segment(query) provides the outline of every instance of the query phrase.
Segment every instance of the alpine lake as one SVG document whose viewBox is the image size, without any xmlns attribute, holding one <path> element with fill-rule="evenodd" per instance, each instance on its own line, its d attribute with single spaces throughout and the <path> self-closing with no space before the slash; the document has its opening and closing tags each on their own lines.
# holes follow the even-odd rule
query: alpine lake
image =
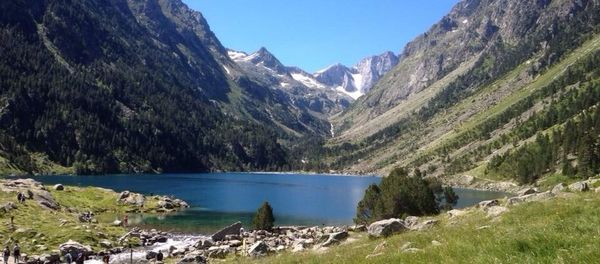
<svg viewBox="0 0 600 264">
<path fill-rule="evenodd" d="M 92 186 L 112 189 L 119 192 L 126 190 L 146 194 L 171 195 L 184 200 L 190 204 L 191 208 L 179 212 L 162 215 L 138 214 L 129 214 L 129 223 L 146 228 L 154 228 L 175 233 L 198 234 L 208 234 L 239 220 L 246 226 L 250 226 L 254 212 L 263 202 L 268 201 L 273 208 L 277 225 L 313 226 L 318 225 L 350 225 L 355 214 L 357 205 L 369 185 L 379 183 L 382 178 L 374 176 L 353 176 L 314 174 L 276 173 L 206 173 L 204 174 L 151 174 L 74 176 L 67 175 L 37 176 L 33 178 L 46 184 L 62 184 L 81 187 Z M 476 204 L 481 201 L 505 197 L 506 193 L 455 188 L 455 192 L 460 198 L 455 208 L 463 208 Z M 104 214 L 98 217 L 100 221 L 111 222 L 124 216 Z"/>
</svg>

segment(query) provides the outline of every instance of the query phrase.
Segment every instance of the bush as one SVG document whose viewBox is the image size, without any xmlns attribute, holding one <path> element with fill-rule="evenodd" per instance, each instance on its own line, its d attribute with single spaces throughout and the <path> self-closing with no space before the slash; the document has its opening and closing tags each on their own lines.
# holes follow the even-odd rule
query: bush
<svg viewBox="0 0 600 264">
<path fill-rule="evenodd" d="M 253 219 L 253 223 L 252 224 L 254 229 L 259 230 L 270 230 L 273 228 L 275 219 L 273 215 L 273 211 L 272 208 L 268 202 L 264 202 L 260 208 L 257 211 Z"/>
<path fill-rule="evenodd" d="M 364 224 L 383 219 L 392 218 L 400 218 L 411 215 L 417 216 L 437 214 L 439 211 L 435 196 L 427 181 L 418 176 L 410 177 L 404 168 L 397 168 L 392 171 L 389 176 L 383 179 L 379 186 L 372 185 L 366 190 L 364 198 L 359 203 L 357 209 L 357 215 L 354 222 Z"/>
</svg>

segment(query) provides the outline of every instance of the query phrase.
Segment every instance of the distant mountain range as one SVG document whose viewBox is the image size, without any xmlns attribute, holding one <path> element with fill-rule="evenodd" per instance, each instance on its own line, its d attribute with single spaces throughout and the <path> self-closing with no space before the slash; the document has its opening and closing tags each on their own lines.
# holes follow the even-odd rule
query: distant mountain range
<svg viewBox="0 0 600 264">
<path fill-rule="evenodd" d="M 393 52 L 389 51 L 377 56 L 373 56 L 363 59 L 353 67 L 349 67 L 339 64 L 335 64 L 313 74 L 311 74 L 297 67 L 289 67 L 285 66 L 271 53 L 264 47 L 251 54 L 243 52 L 231 50 L 228 51 L 230 58 L 240 64 L 246 64 L 250 63 L 255 66 L 269 69 L 277 75 L 289 77 L 309 88 L 329 90 L 337 91 L 351 97 L 351 98 L 356 99 L 368 92 L 380 78 L 395 67 L 398 62 L 398 58 Z"/>
</svg>

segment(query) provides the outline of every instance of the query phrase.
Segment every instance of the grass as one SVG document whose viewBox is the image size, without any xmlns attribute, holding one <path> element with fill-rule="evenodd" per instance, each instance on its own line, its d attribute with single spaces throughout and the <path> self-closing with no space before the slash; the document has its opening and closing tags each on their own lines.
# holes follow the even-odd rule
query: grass
<svg viewBox="0 0 600 264">
<path fill-rule="evenodd" d="M 7 213 L 0 213 L 0 239 L 4 244 L 19 241 L 23 252 L 27 254 L 38 254 L 58 249 L 59 245 L 71 239 L 84 244 L 92 246 L 94 250 L 99 251 L 103 250 L 98 243 L 104 239 L 115 241 L 127 231 L 122 227 L 116 227 L 106 223 L 80 223 L 77 218 L 79 212 L 91 211 L 97 214 L 103 212 L 119 213 L 129 210 L 128 206 L 118 204 L 116 200 L 117 194 L 109 190 L 98 188 L 80 188 L 67 186 L 65 191 L 51 191 L 53 197 L 61 206 L 60 210 L 54 211 L 43 208 L 35 201 L 29 200 L 22 204 L 16 202 L 15 193 L 0 192 L 0 205 L 9 202 L 17 203 L 18 208 Z M 14 216 L 14 229 L 10 225 L 10 216 Z"/>
<path fill-rule="evenodd" d="M 510 211 L 496 219 L 487 218 L 484 213 L 472 208 L 468 215 L 455 219 L 450 219 L 445 215 L 439 216 L 440 224 L 431 230 L 422 232 L 408 232 L 385 239 L 373 240 L 363 237 L 355 242 L 335 247 L 323 253 L 310 252 L 297 254 L 289 253 L 253 260 L 242 258 L 229 259 L 233 263 L 406 263 L 596 263 L 600 256 L 598 245 L 600 236 L 600 193 L 568 194 L 548 201 L 531 203 L 510 207 Z M 423 250 L 416 253 L 404 253 L 399 249 L 409 241 L 413 247 Z M 374 249 L 383 242 L 387 245 L 380 251 L 381 255 L 367 259 L 366 256 L 374 253 Z M 441 242 L 440 246 L 432 245 L 433 240 Z"/>
</svg>

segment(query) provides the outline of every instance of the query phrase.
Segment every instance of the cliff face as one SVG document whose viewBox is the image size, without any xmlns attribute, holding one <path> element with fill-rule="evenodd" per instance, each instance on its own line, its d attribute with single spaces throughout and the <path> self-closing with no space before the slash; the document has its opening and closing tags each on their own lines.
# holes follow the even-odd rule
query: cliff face
<svg viewBox="0 0 600 264">
<path fill-rule="evenodd" d="M 598 17 L 588 12 L 591 8 L 598 5 L 598 1 L 560 0 L 552 1 L 466 0 L 459 3 L 444 17 L 429 30 L 406 45 L 400 56 L 400 60 L 397 66 L 382 78 L 371 91 L 357 101 L 351 109 L 334 121 L 337 127 L 353 130 L 354 124 L 363 126 L 365 122 L 383 114 L 392 109 L 408 102 L 410 97 L 432 87 L 443 86 L 458 76 L 466 74 L 476 66 L 482 65 L 474 63 L 482 57 L 501 59 L 514 50 L 523 53 L 516 64 L 523 62 L 536 53 L 542 53 L 546 56 L 555 56 L 548 45 L 550 40 L 555 39 L 565 25 L 580 23 L 588 24 L 586 31 L 595 25 L 589 23 Z M 491 78 L 497 77 L 498 69 L 492 69 L 487 72 Z M 438 91 L 428 91 L 430 97 Z M 426 98 L 416 106 L 422 106 Z M 553 61 L 551 57 L 546 63 Z"/>
<path fill-rule="evenodd" d="M 545 133 L 546 126 L 523 128 L 525 119 L 550 118 L 549 124 L 560 126 L 567 120 L 539 116 L 550 115 L 556 110 L 547 105 L 554 98 L 560 98 L 565 91 L 545 91 L 556 85 L 564 89 L 574 84 L 572 76 L 579 76 L 578 81 L 587 82 L 595 76 L 589 65 L 594 64 L 600 21 L 600 1 L 558 0 L 551 1 L 479 0 L 465 0 L 457 4 L 450 13 L 404 48 L 397 66 L 385 75 L 370 92 L 360 98 L 343 113 L 332 119 L 336 136 L 330 143 L 342 154 L 331 158 L 331 163 L 339 169 L 357 172 L 379 172 L 385 175 L 394 166 L 418 167 L 435 175 L 449 175 L 461 173 L 482 174 L 488 161 L 495 155 L 499 155 L 533 140 L 531 133 Z M 565 101 L 566 107 L 582 115 L 595 111 L 589 105 Z M 574 74 L 574 68 L 588 76 Z M 507 141 L 513 139 L 514 146 Z M 594 93 L 586 90 L 580 93 Z"/>
</svg>

